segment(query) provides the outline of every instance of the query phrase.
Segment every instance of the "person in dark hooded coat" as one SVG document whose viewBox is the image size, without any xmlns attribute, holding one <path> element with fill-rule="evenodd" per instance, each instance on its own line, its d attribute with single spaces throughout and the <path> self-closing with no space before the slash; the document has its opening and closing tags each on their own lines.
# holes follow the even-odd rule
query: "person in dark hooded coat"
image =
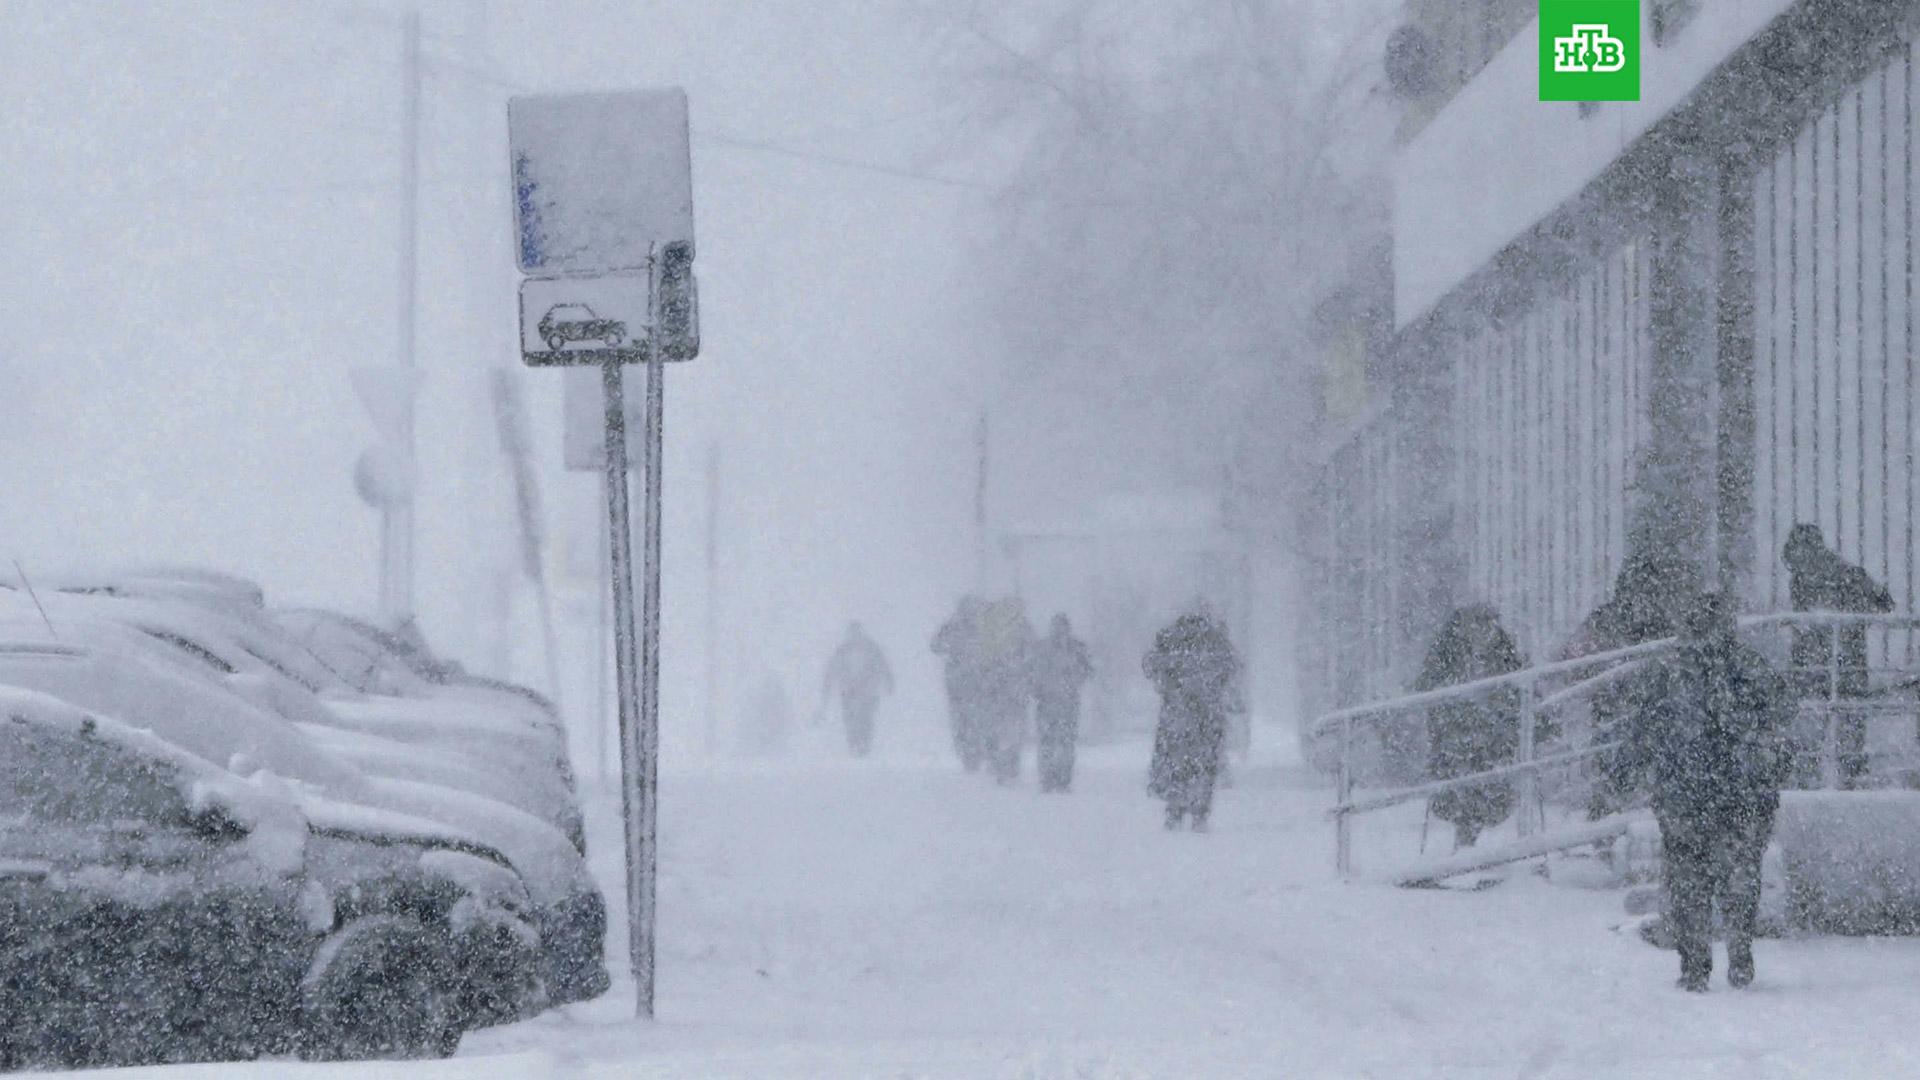
<svg viewBox="0 0 1920 1080">
<path fill-rule="evenodd" d="M 1166 802 L 1166 827 L 1171 830 L 1190 819 L 1194 831 L 1207 830 L 1215 787 L 1219 778 L 1228 715 L 1246 708 L 1241 700 L 1240 659 L 1223 627 L 1202 602 L 1158 633 L 1153 647 L 1142 660 L 1144 673 L 1160 694 L 1161 704 L 1149 777 L 1149 791 Z"/>
<path fill-rule="evenodd" d="M 1518 748 L 1520 717 L 1519 690 L 1503 687 L 1480 697 L 1437 704 L 1428 711 L 1429 775 L 1436 780 L 1451 779 L 1511 764 Z M 1418 692 L 1509 674 L 1524 667 L 1524 660 L 1491 607 L 1481 604 L 1455 609 L 1434 639 L 1413 689 Z M 1498 780 L 1440 792 L 1429 801 L 1432 815 L 1454 826 L 1457 847 L 1472 847 L 1481 832 L 1504 820 L 1513 812 L 1514 794 L 1510 781 Z"/>
<path fill-rule="evenodd" d="M 1891 593 L 1861 568 L 1847 562 L 1827 546 L 1818 525 L 1801 523 L 1792 527 L 1782 555 L 1789 571 L 1789 596 L 1795 612 L 1887 613 L 1895 609 Z M 1834 664 L 1834 630 L 1818 626 L 1795 629 L 1792 649 L 1793 683 L 1803 696 L 1825 698 L 1836 688 L 1840 697 L 1864 697 L 1869 688 L 1867 627 L 1851 624 L 1838 630 L 1838 664 Z M 1855 787 L 1867 770 L 1865 717 L 1856 712 L 1840 716 L 1835 729 L 1840 777 L 1843 787 Z M 1815 766 L 1803 753 L 1802 780 L 1810 780 Z"/>
<path fill-rule="evenodd" d="M 1645 704 L 1632 716 L 1617 763 L 1623 787 L 1645 777 L 1651 789 L 1653 810 L 1661 828 L 1668 908 L 1681 963 L 1681 988 L 1704 992 L 1712 969 L 1710 935 L 1714 902 L 1720 901 L 1728 939 L 1728 981 L 1740 988 L 1754 979 L 1752 946 L 1760 892 L 1761 859 L 1771 833 L 1781 787 L 1792 770 L 1788 731 L 1796 705 L 1789 687 L 1758 652 L 1738 640 L 1732 600 L 1723 593 L 1706 593 L 1691 602 L 1681 617 L 1680 647 L 1654 667 Z"/>
<path fill-rule="evenodd" d="M 1676 597 L 1691 595 L 1698 590 L 1698 574 L 1674 547 L 1642 532 L 1630 542 L 1627 556 L 1607 599 L 1586 618 L 1559 655 L 1565 660 L 1621 649 L 1673 636 L 1677 630 L 1671 609 Z M 1615 741 L 1635 710 L 1640 707 L 1646 686 L 1645 676 L 1633 675 L 1595 690 L 1590 699 L 1594 743 Z M 1587 776 L 1593 785 L 1587 815 L 1595 820 L 1626 808 L 1627 796 L 1611 782 L 1618 773 L 1604 756 L 1589 763 Z M 1589 671 L 1579 676 L 1584 679 L 1596 673 Z"/>
<path fill-rule="evenodd" d="M 1062 792 L 1069 790 L 1074 766 L 1082 688 L 1094 673 L 1086 644 L 1074 636 L 1067 615 L 1055 614 L 1048 635 L 1033 647 L 1030 664 L 1034 698 L 1041 791 Z"/>
</svg>

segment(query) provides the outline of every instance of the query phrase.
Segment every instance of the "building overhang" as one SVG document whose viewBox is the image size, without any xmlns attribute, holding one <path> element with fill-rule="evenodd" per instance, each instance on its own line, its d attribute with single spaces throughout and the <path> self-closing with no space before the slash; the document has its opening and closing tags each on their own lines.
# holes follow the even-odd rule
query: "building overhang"
<svg viewBox="0 0 1920 1080">
<path fill-rule="evenodd" d="M 1716 0 L 1704 6 L 1672 40 L 1654 47 L 1650 5 L 1642 4 L 1642 98 L 1636 102 L 1608 102 L 1584 111 L 1578 103 L 1538 101 L 1538 22 L 1530 22 L 1394 157 L 1394 226 L 1395 328 L 1404 328 L 1436 308 L 1440 301 L 1519 238 L 1592 183 L 1617 158 L 1685 100 L 1738 49 L 1803 0 Z"/>
</svg>

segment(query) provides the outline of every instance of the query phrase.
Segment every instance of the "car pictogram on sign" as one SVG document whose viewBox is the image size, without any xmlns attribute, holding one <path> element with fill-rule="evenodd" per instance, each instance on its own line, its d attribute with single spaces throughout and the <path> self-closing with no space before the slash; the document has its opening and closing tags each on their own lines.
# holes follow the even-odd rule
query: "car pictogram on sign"
<svg viewBox="0 0 1920 1080">
<path fill-rule="evenodd" d="M 552 351 L 558 352 L 569 342 L 598 341 L 610 348 L 618 347 L 626 338 L 626 325 L 616 320 L 599 318 L 586 304 L 559 304 L 551 308 L 541 319 L 537 328 L 540 336 Z"/>
</svg>

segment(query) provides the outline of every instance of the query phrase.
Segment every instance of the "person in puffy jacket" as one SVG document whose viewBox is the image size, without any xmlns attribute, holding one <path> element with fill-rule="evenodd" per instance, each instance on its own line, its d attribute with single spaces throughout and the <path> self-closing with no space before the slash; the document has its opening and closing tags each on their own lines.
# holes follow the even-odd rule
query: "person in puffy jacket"
<svg viewBox="0 0 1920 1080">
<path fill-rule="evenodd" d="M 1722 593 L 1704 593 L 1682 609 L 1679 648 L 1655 667 L 1643 707 L 1632 716 L 1617 762 L 1624 783 L 1645 780 L 1662 833 L 1668 909 L 1681 962 L 1681 988 L 1704 992 L 1712 969 L 1710 934 L 1714 904 L 1719 901 L 1726 928 L 1729 984 L 1742 988 L 1754 980 L 1753 938 L 1760 893 L 1761 859 L 1770 837 L 1781 790 L 1792 768 L 1788 732 L 1796 704 L 1788 686 L 1759 653 L 1737 639 L 1732 599 Z"/>
<path fill-rule="evenodd" d="M 1512 764 L 1518 747 L 1520 728 L 1520 691 L 1506 686 L 1476 698 L 1444 702 L 1428 709 L 1428 775 L 1435 780 L 1454 779 Z M 1509 674 L 1525 666 L 1518 649 L 1491 606 L 1477 604 L 1455 610 L 1433 640 L 1413 689 L 1422 692 Z M 1481 832 L 1505 820 L 1514 811 L 1514 787 L 1509 780 L 1494 780 L 1448 790 L 1433 796 L 1428 806 L 1434 816 L 1454 826 L 1456 847 L 1473 847 Z"/>
</svg>

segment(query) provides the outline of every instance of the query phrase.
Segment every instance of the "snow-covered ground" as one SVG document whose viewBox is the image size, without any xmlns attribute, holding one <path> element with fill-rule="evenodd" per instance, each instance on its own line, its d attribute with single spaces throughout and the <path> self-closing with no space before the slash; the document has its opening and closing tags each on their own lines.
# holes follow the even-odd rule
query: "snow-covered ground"
<svg viewBox="0 0 1920 1080">
<path fill-rule="evenodd" d="M 884 760 L 670 771 L 663 780 L 659 1019 L 649 1026 L 631 1021 L 630 982 L 603 999 L 519 1025 L 471 1034 L 454 1060 L 383 1067 L 267 1064 L 150 1070 L 156 1076 L 312 1075 L 426 1077 L 856 1078 L 1417 1077 L 1831 1078 L 1920 1076 L 1920 942 L 1881 940 L 1761 942 L 1757 988 L 1690 996 L 1673 989 L 1674 959 L 1613 928 L 1624 921 L 1620 893 L 1522 874 L 1486 892 L 1418 891 L 1333 880 L 1326 788 L 1284 766 L 1253 764 L 1221 799 L 1211 835 L 1167 834 L 1141 788 L 1146 746 L 1134 743 L 1089 754 L 1071 797 L 999 789 L 933 761 Z M 619 846 L 612 799 L 599 798 L 591 815 L 598 870 L 619 895 Z M 1361 861 L 1413 847 L 1418 810 L 1361 831 Z"/>
</svg>

